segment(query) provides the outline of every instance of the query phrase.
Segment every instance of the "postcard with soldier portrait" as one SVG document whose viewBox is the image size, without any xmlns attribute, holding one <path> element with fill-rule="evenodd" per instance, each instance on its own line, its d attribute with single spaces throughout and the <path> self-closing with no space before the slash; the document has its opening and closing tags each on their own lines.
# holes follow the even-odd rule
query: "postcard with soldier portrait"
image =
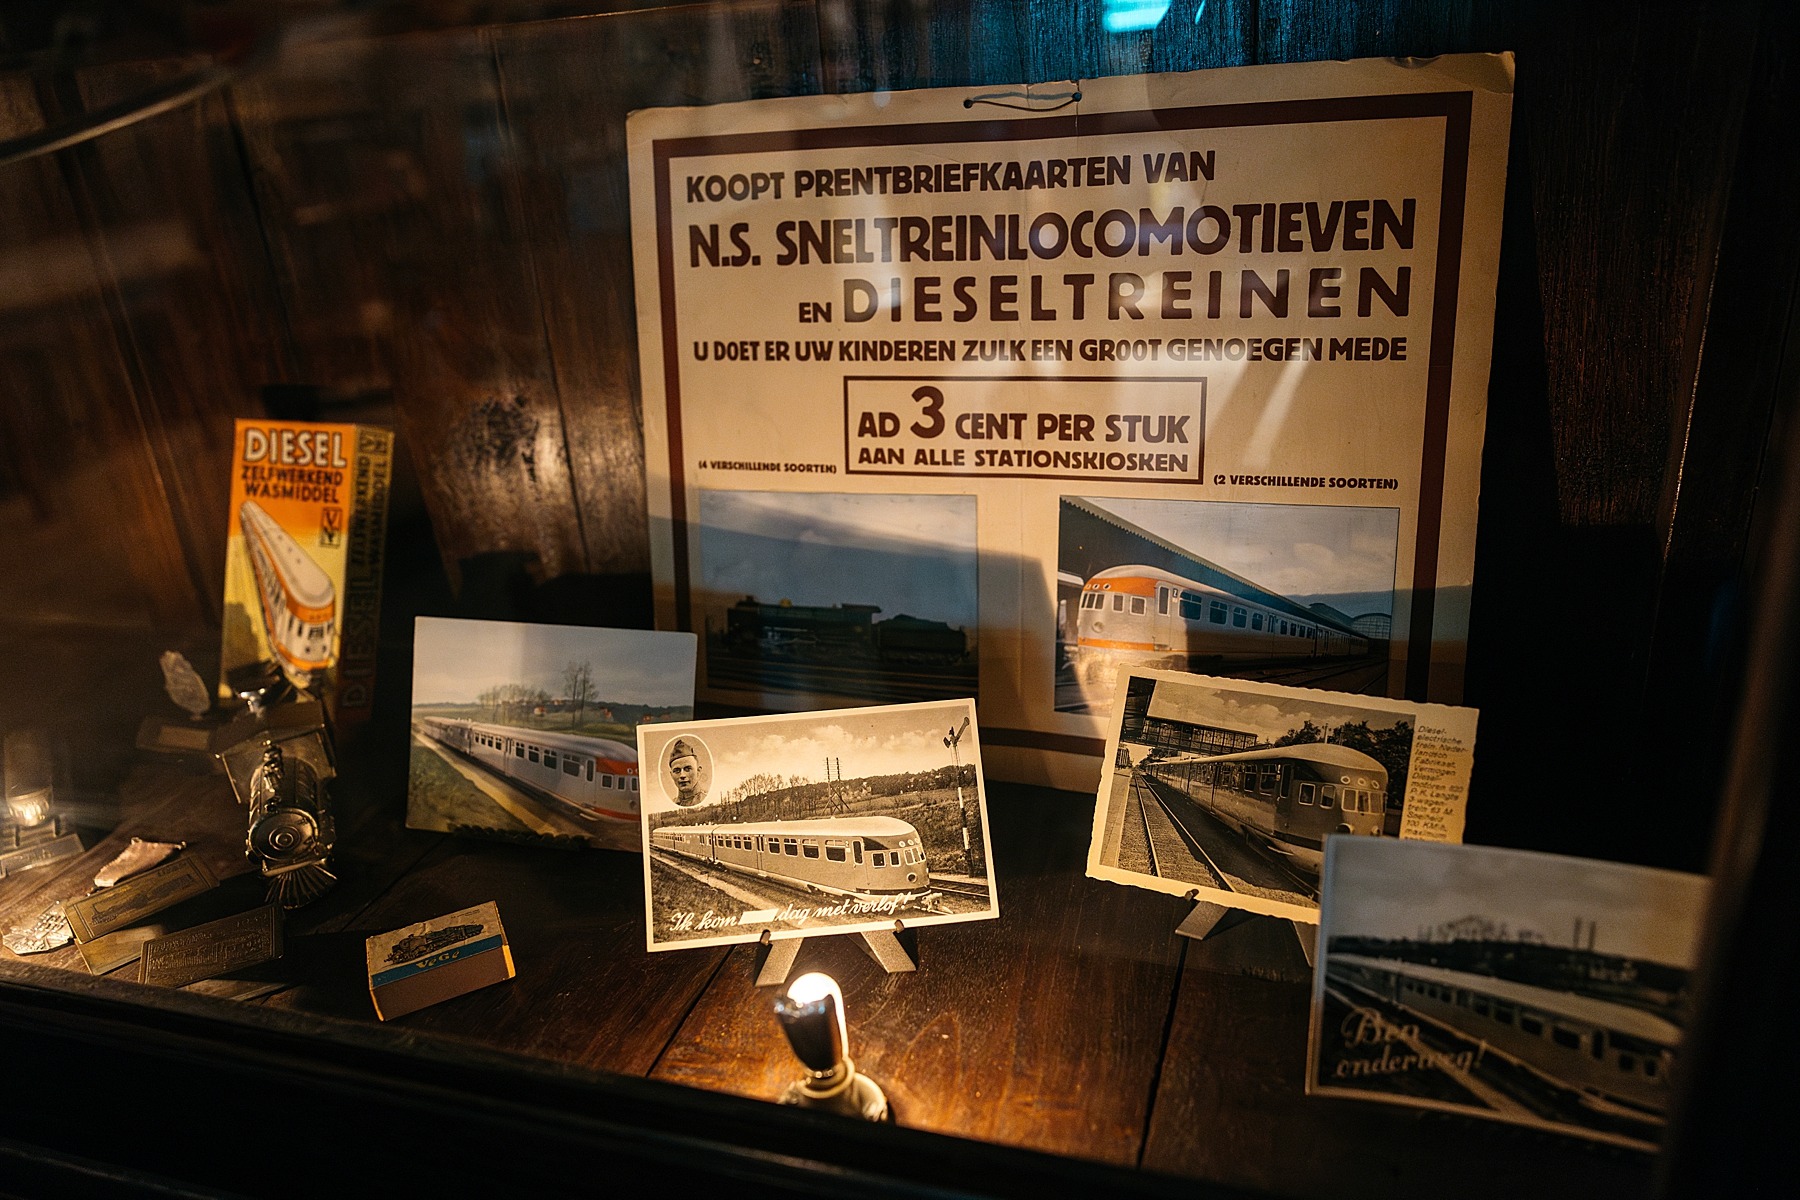
<svg viewBox="0 0 1800 1200">
<path fill-rule="evenodd" d="M 645 857 L 647 944 L 652 951 L 780 938 L 894 929 L 896 919 L 912 926 L 997 918 L 974 701 L 964 699 L 833 711 L 640 726 L 637 731 Z"/>
</svg>

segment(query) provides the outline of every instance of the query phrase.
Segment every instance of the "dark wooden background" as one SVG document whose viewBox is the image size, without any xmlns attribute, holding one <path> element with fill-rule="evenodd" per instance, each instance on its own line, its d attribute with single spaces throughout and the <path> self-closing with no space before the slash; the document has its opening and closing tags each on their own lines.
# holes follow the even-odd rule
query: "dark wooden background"
<svg viewBox="0 0 1800 1200">
<path fill-rule="evenodd" d="M 917 86 L 988 86 L 1259 63 L 1512 49 L 1517 78 L 1468 668 L 1468 701 L 1483 709 L 1469 839 L 1701 870 L 1711 841 L 1744 657 L 1744 606 L 1797 255 L 1792 122 L 1794 19 L 1782 3 L 1223 0 L 1178 0 L 1154 30 L 1105 34 L 1098 0 L 754 0 L 708 6 L 619 5 L 619 12 L 537 23 L 500 17 L 582 6 L 412 4 L 371 30 L 296 45 L 199 101 L 68 150 L 0 165 L 0 594 L 15 638 L 0 657 L 0 726 L 56 714 L 96 793 L 123 777 L 131 729 L 159 689 L 154 650 L 181 645 L 203 666 L 216 655 L 232 417 L 262 415 L 391 422 L 401 433 L 379 688 L 389 711 L 405 709 L 412 616 L 425 613 L 640 624 L 648 619 L 647 552 L 623 117 L 640 107 Z M 1109 1012 L 1146 990 L 1162 999 L 1084 1050 L 1156 1074 L 1158 1047 L 1181 1044 L 1152 1114 L 1127 1095 L 1074 1096 L 1038 1117 L 980 1105 L 937 1111 L 943 1128 L 1290 1191 L 1325 1186 L 1279 1144 L 1289 1121 L 1351 1144 L 1406 1133 L 1398 1120 L 1304 1107 L 1281 1085 L 1240 1097 L 1233 1141 L 1214 1145 L 1183 1130 L 1256 1072 L 1241 1056 L 1262 1030 L 1303 1019 L 1304 993 L 1253 978 L 1213 974 L 1169 943 L 1101 972 L 1094 938 L 1167 929 L 1168 917 L 1080 879 L 1077 813 L 1016 848 L 1020 910 L 1055 928 L 1041 948 L 963 938 L 952 958 L 1026 954 L 981 1028 L 936 1031 L 981 1041 L 1042 1105 L 1074 1087 L 1069 1046 L 1034 1060 L 1034 1034 L 1081 1020 L 1069 989 L 1094 989 Z M 543 1020 L 512 1026 L 520 1052 L 686 1082 L 742 1089 L 744 1055 L 774 1052 L 731 1041 L 742 965 L 626 958 L 635 926 L 604 930 L 620 961 L 575 963 L 576 976 L 642 1002 L 584 1030 Z M 205 65 L 204 38 L 177 27 L 70 66 L 45 49 L 0 60 L 0 142 L 53 126 Z M 348 851 L 372 867 L 318 937 L 409 914 L 508 867 L 510 853 L 429 844 L 395 830 L 391 812 Z M 896 1079 L 942 1079 L 957 1060 L 877 1010 Z M 542 925 L 520 935 L 550 945 L 569 932 L 553 916 L 631 879 L 542 877 Z M 129 785 L 151 815 L 202 785 L 140 775 Z M 1409 1161 L 1400 1192 L 1423 1191 L 1462 1134 Z M 365 758 L 390 802 L 405 771 L 399 741 Z M 264 1006 L 332 1013 L 338 998 L 298 986 Z M 1575 1157 L 1569 1188 L 1608 1177 L 1606 1156 Z M 1552 1153 L 1524 1136 L 1485 1142 L 1486 1153 Z M 502 1030 L 510 1001 L 496 993 L 477 1016 Z M 631 1043 L 605 1034 L 649 1021 L 659 1032 Z M 1091 1127 L 1083 1103 L 1123 1124 Z M 1270 1081 L 1298 1068 L 1270 1059 Z"/>
</svg>

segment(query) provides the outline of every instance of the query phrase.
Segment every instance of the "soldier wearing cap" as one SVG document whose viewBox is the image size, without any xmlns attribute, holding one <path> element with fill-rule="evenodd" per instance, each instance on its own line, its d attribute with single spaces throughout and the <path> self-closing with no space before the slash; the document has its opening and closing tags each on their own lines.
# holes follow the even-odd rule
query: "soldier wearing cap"
<svg viewBox="0 0 1800 1200">
<path fill-rule="evenodd" d="M 677 738 L 671 746 L 668 761 L 668 768 L 676 788 L 675 802 L 682 807 L 691 807 L 703 801 L 707 791 L 702 785 L 699 759 L 692 745 L 685 738 Z"/>
</svg>

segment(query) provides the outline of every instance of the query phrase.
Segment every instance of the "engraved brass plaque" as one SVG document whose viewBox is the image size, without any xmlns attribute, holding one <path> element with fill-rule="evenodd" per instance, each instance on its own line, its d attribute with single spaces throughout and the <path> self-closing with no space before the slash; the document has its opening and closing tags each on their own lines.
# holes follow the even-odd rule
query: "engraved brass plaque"
<svg viewBox="0 0 1800 1200">
<path fill-rule="evenodd" d="M 65 910 L 77 941 L 85 943 L 132 924 L 184 900 L 217 886 L 217 880 L 198 858 L 179 858 L 114 887 L 69 903 Z"/>
</svg>

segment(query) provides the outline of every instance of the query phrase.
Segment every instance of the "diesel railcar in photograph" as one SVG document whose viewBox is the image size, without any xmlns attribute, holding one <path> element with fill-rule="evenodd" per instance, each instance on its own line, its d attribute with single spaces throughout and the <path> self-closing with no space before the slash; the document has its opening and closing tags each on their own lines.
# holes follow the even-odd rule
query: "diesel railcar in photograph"
<svg viewBox="0 0 1800 1200">
<path fill-rule="evenodd" d="M 1140 763 L 1138 770 L 1162 786 L 1185 797 L 1221 821 L 1315 877 L 1321 870 L 1325 837 L 1333 834 L 1380 835 L 1387 806 L 1388 772 L 1375 758 L 1353 748 L 1326 743 L 1308 743 L 1211 756 L 1189 755 Z"/>
<path fill-rule="evenodd" d="M 1125 565 L 1098 572 L 1082 586 L 1076 624 L 1075 668 L 1083 676 L 1124 665 L 1190 670 L 1207 663 L 1254 660 L 1361 657 L 1369 652 L 1369 640 L 1319 615 L 1303 616 L 1257 603 L 1164 570 L 1142 565 Z"/>
<path fill-rule="evenodd" d="M 1357 991 L 1432 1021 L 1533 1071 L 1555 1086 L 1578 1091 L 1592 1107 L 1619 1106 L 1660 1121 L 1669 1104 L 1669 1073 L 1681 1033 L 1677 1025 L 1643 1008 L 1586 995 L 1405 961 L 1352 954 L 1329 954 L 1326 965 L 1326 981 L 1357 1002 Z"/>
<path fill-rule="evenodd" d="M 438 717 L 424 717 L 419 723 L 425 735 L 484 766 L 488 770 L 565 805 L 583 818 L 637 821 L 639 804 L 638 762 L 635 748 L 607 739 Z"/>
<path fill-rule="evenodd" d="M 253 501 L 246 501 L 239 508 L 240 530 L 254 578 L 268 644 L 284 670 L 297 686 L 310 686 L 315 673 L 331 667 L 335 619 L 335 587 L 326 572 L 312 560 L 289 533 Z"/>
<path fill-rule="evenodd" d="M 912 824 L 892 817 L 871 816 L 717 825 L 668 826 L 651 831 L 650 846 L 676 856 L 723 867 L 733 871 L 835 895 L 894 897 L 921 896 L 930 890 L 931 879 L 920 834 Z"/>
</svg>

